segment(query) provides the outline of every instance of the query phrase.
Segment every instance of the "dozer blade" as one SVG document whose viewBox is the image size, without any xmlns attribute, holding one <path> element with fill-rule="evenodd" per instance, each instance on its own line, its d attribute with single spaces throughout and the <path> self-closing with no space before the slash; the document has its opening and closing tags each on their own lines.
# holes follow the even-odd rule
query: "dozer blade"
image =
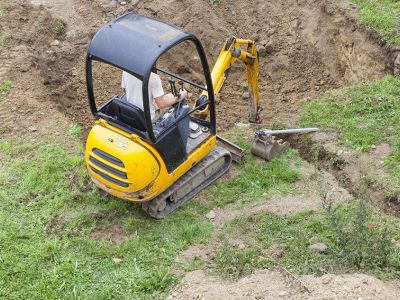
<svg viewBox="0 0 400 300">
<path fill-rule="evenodd" d="M 235 163 L 239 164 L 243 164 L 245 160 L 245 150 L 241 148 L 235 144 L 229 141 L 218 135 L 217 136 L 217 145 L 225 149 L 231 153 L 232 159 Z"/>
<path fill-rule="evenodd" d="M 143 210 L 152 217 L 156 219 L 161 219 L 176 209 L 184 203 L 194 197 L 194 196 L 228 171 L 232 160 L 230 152 L 220 147 L 216 146 L 205 158 L 174 183 L 171 187 L 156 197 L 149 201 L 142 203 Z"/>
<path fill-rule="evenodd" d="M 266 160 L 270 161 L 277 156 L 278 156 L 284 152 L 289 148 L 290 144 L 280 139 L 276 139 L 276 136 L 269 135 L 261 137 L 256 135 L 256 136 L 252 144 L 251 151 L 253 154 Z"/>
</svg>

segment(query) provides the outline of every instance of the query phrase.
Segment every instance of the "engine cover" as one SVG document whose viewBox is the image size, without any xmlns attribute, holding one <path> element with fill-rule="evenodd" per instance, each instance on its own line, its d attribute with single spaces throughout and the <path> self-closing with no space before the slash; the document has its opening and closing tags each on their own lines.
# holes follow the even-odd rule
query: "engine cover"
<svg viewBox="0 0 400 300">
<path fill-rule="evenodd" d="M 158 161 L 150 150 L 133 138 L 129 138 L 115 131 L 105 127 L 100 124 L 95 124 L 89 134 L 86 146 L 86 162 L 91 177 L 97 186 L 106 191 L 120 198 L 139 201 L 143 198 L 150 192 L 152 185 L 157 178 L 160 172 L 160 166 Z"/>
</svg>

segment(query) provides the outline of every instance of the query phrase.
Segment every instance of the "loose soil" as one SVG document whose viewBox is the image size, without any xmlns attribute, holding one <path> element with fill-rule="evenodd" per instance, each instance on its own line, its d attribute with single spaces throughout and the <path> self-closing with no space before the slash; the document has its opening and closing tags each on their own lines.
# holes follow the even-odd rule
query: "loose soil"
<svg viewBox="0 0 400 300">
<path fill-rule="evenodd" d="M 264 270 L 259 270 L 247 277 L 242 278 L 237 282 L 224 281 L 219 277 L 202 270 L 198 270 L 193 272 L 188 273 L 183 280 L 183 284 L 172 291 L 168 299 L 212 299 L 216 300 L 231 299 L 322 299 L 391 299 L 398 299 L 398 291 L 399 287 L 394 284 L 387 284 L 370 276 L 361 274 L 345 275 L 336 275 L 326 274 L 320 277 L 316 277 L 308 275 L 298 277 L 310 291 L 312 293 L 305 292 L 298 283 L 285 277 L 280 273 L 274 271 Z"/>
<path fill-rule="evenodd" d="M 260 89 L 263 125 L 269 127 L 276 123 L 289 127 L 297 124 L 301 102 L 317 97 L 331 89 L 380 78 L 385 74 L 393 72 L 393 51 L 384 47 L 376 35 L 368 32 L 346 16 L 346 10 L 355 9 L 351 6 L 338 8 L 326 0 L 253 1 L 251 6 L 248 1 L 171 0 L 127 1 L 125 5 L 113 0 L 18 0 L 2 0 L 0 6 L 6 13 L 0 20 L 0 31 L 10 35 L 7 44 L 0 47 L 0 83 L 7 79 L 13 80 L 13 88 L 0 106 L 1 125 L 0 134 L 2 138 L 22 137 L 31 139 L 50 137 L 67 145 L 69 139 L 66 134 L 70 120 L 76 122 L 87 132 L 93 122 L 87 104 L 84 70 L 85 51 L 92 36 L 106 22 L 128 10 L 170 22 L 199 37 L 205 46 L 210 66 L 214 63 L 226 37 L 233 35 L 244 38 L 251 38 L 266 47 L 267 55 L 260 58 Z M 400 288 L 365 275 L 331 275 L 331 280 L 309 276 L 300 277 L 312 290 L 311 296 L 287 283 L 281 273 L 261 270 L 236 282 L 226 282 L 203 271 L 196 271 L 187 274 L 182 285 L 171 292 L 170 298 L 183 299 L 226 299 L 274 299 L 278 297 L 292 299 L 353 298 L 395 299 Z M 223 226 L 224 222 L 241 214 L 250 215 L 264 211 L 280 214 L 288 214 L 310 209 L 318 209 L 321 189 L 332 194 L 337 201 L 350 200 L 354 184 L 341 176 L 339 171 L 328 173 L 310 166 L 307 170 L 326 183 L 320 187 L 306 185 L 305 191 L 300 195 L 277 195 L 256 205 L 241 210 L 233 206 L 217 212 L 214 224 L 217 228 Z M 226 130 L 238 122 L 247 122 L 247 103 L 242 98 L 241 83 L 246 81 L 243 65 L 234 65 L 218 100 L 217 117 L 219 130 Z M 110 239 L 116 242 L 125 237 L 120 224 L 115 222 L 108 229 L 98 228 L 90 235 L 95 239 Z M 337 169 L 348 168 L 366 161 L 379 161 L 388 150 L 386 145 L 378 145 L 375 152 L 350 160 L 353 164 L 344 165 L 337 159 Z M 98 89 L 98 95 L 108 94 L 110 87 L 109 82 L 120 77 L 118 73 L 108 73 L 99 67 L 103 83 Z M 52 18 L 58 18 L 66 24 L 65 33 L 60 35 Z M 179 63 L 189 62 L 193 58 L 184 54 Z M 213 255 L 205 246 L 205 259 Z M 300 150 L 305 149 L 304 144 L 294 143 Z"/>
</svg>

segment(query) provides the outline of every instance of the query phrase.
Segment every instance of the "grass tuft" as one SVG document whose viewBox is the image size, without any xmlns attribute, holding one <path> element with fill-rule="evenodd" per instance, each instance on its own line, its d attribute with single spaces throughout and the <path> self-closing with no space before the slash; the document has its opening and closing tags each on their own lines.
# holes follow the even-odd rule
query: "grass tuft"
<svg viewBox="0 0 400 300">
<path fill-rule="evenodd" d="M 10 35 L 9 34 L 4 32 L 0 32 L 0 46 L 2 46 L 6 45 L 10 37 Z"/>
<path fill-rule="evenodd" d="M 55 32 L 57 36 L 62 37 L 66 34 L 66 26 L 65 22 L 58 18 L 54 18 L 53 20 L 53 24 Z"/>
</svg>

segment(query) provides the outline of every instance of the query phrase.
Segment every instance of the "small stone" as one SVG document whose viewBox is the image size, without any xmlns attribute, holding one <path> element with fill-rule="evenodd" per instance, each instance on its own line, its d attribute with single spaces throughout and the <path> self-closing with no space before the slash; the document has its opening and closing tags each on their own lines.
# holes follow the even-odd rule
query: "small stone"
<svg viewBox="0 0 400 300">
<path fill-rule="evenodd" d="M 119 3 L 123 6 L 127 4 L 125 3 L 127 2 L 123 1 Z"/>
<path fill-rule="evenodd" d="M 57 40 L 55 40 L 49 44 L 51 45 L 49 46 L 59 46 L 60 44 L 61 43 Z"/>
<path fill-rule="evenodd" d="M 394 75 L 400 76 L 400 53 L 399 53 L 396 58 L 394 62 L 394 71 L 393 69 Z"/>
<path fill-rule="evenodd" d="M 255 42 L 258 42 L 260 38 L 261 37 L 257 34 L 253 35 L 251 39 Z"/>
<path fill-rule="evenodd" d="M 279 297 L 283 297 L 287 295 L 289 293 L 287 291 L 283 291 L 278 294 Z"/>
<path fill-rule="evenodd" d="M 212 209 L 208 214 L 207 212 L 206 218 L 211 220 L 214 219 L 215 219 L 216 215 L 214 211 Z"/>
<path fill-rule="evenodd" d="M 271 28 L 267 33 L 268 36 L 270 36 L 274 34 L 276 30 L 273 28 Z"/>
<path fill-rule="evenodd" d="M 244 250 L 246 247 L 244 243 L 239 243 L 238 246 L 239 251 L 240 250 Z"/>
<path fill-rule="evenodd" d="M 371 149 L 375 150 L 377 148 L 376 145 L 371 145 Z"/>
<path fill-rule="evenodd" d="M 273 42 L 271 41 L 270 41 L 266 44 L 265 45 L 265 49 L 268 54 L 271 54 L 274 50 Z"/>
<path fill-rule="evenodd" d="M 261 45 L 257 45 L 257 47 L 256 45 L 257 51 L 260 57 L 265 57 L 267 55 L 267 51 L 265 47 Z"/>
<path fill-rule="evenodd" d="M 235 124 L 235 127 L 240 128 L 249 128 L 250 126 L 250 124 L 249 123 L 245 123 L 239 122 Z"/>
<path fill-rule="evenodd" d="M 327 284 L 331 282 L 332 280 L 332 276 L 328 274 L 326 274 L 322 276 L 321 280 L 323 284 Z"/>
<path fill-rule="evenodd" d="M 245 100 L 249 99 L 250 98 L 250 94 L 247 90 L 247 92 L 244 92 L 242 95 L 242 99 Z"/>
<path fill-rule="evenodd" d="M 309 246 L 309 249 L 314 251 L 318 253 L 326 253 L 328 249 L 328 246 L 326 244 L 322 243 L 316 243 L 314 244 Z"/>
<path fill-rule="evenodd" d="M 400 249 L 400 241 L 392 241 L 392 244 L 393 248 L 397 250 Z"/>
<path fill-rule="evenodd" d="M 112 260 L 115 264 L 119 264 L 123 262 L 123 260 L 119 258 L 112 258 Z"/>
<path fill-rule="evenodd" d="M 28 129 L 29 131 L 34 132 L 38 131 L 37 127 L 33 126 L 30 126 Z"/>
</svg>

